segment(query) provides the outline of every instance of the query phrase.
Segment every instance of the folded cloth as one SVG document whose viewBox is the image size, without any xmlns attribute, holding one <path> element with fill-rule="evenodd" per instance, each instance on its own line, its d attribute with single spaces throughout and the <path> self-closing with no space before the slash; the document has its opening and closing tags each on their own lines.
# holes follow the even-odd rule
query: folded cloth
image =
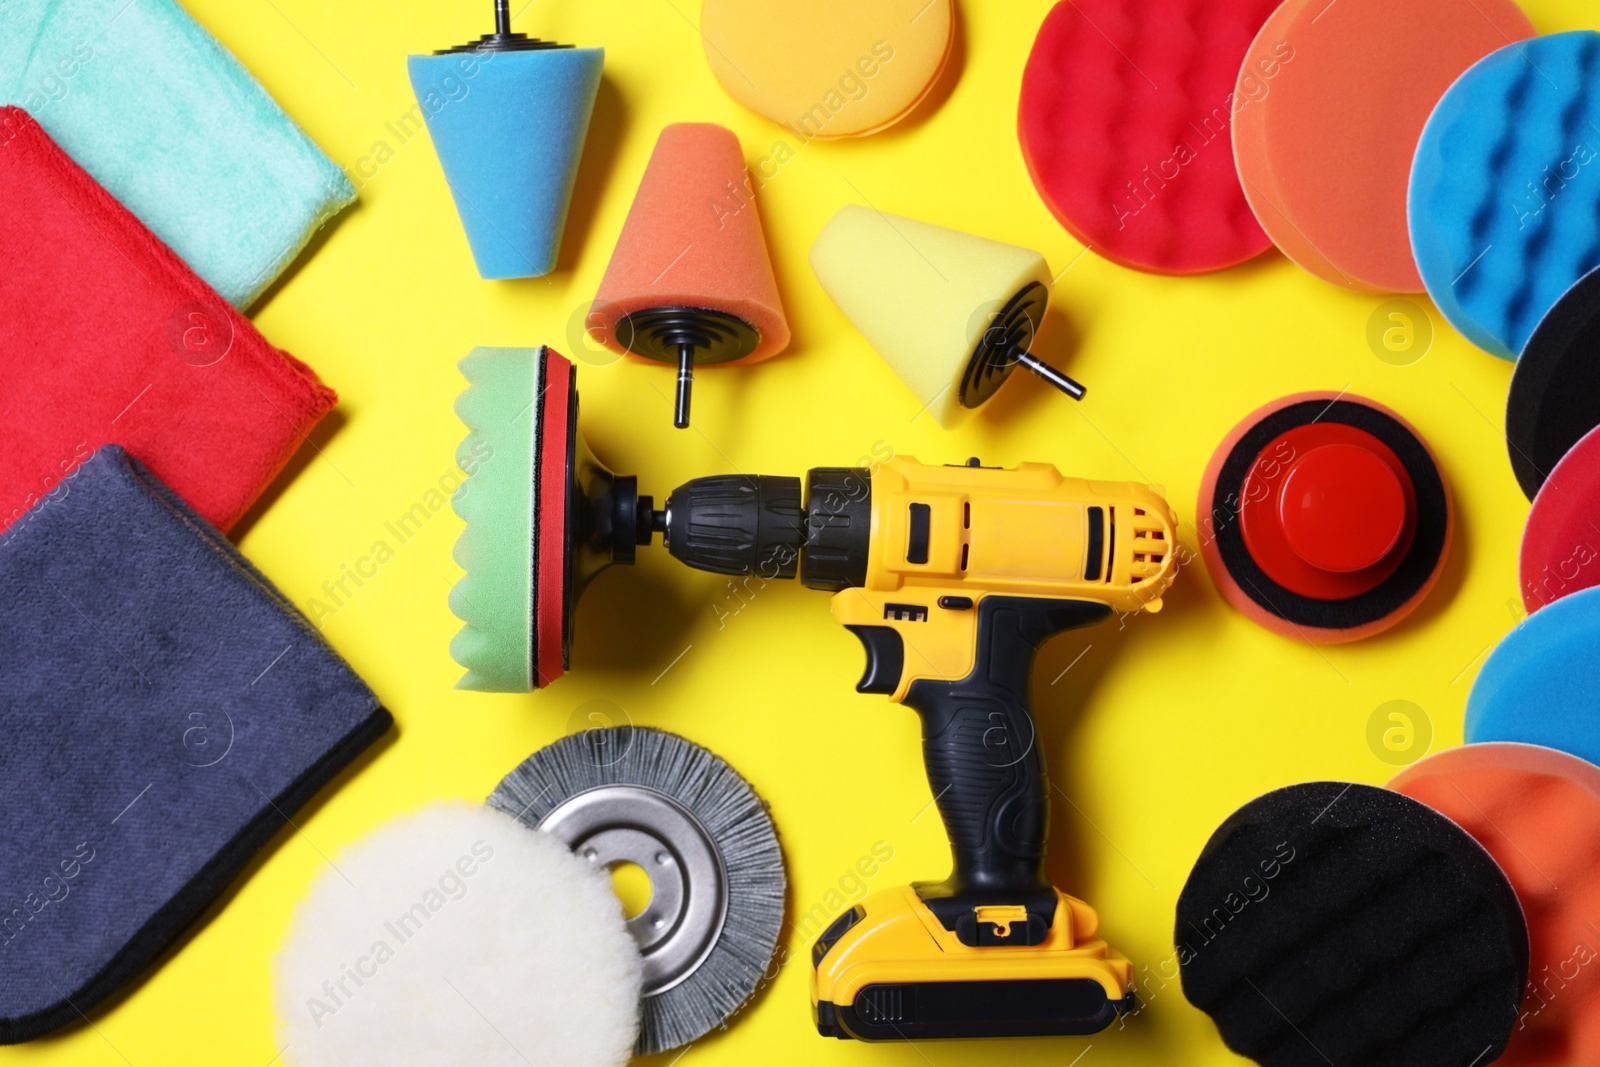
<svg viewBox="0 0 1600 1067">
<path fill-rule="evenodd" d="M 57 147 L 24 110 L 0 107 L 0 341 L 0 531 L 103 443 L 121 443 L 216 526 L 226 530 L 244 513 L 337 399 L 306 366 L 268 344 L 252 326 Z"/>
<path fill-rule="evenodd" d="M 27 108 L 68 152 L 230 302 L 244 309 L 287 267 L 321 224 L 355 199 L 355 190 L 343 172 L 313 143 L 234 56 L 172 0 L 6 0 L 0 4 L 0 103 Z"/>
<path fill-rule="evenodd" d="M 119 447 L 103 447 L 0 538 L 0 894 L 0 1043 L 22 1042 L 71 1022 L 132 978 L 192 923 L 299 808 L 388 729 L 392 721 L 373 694 L 286 599 L 216 531 Z"/>
</svg>

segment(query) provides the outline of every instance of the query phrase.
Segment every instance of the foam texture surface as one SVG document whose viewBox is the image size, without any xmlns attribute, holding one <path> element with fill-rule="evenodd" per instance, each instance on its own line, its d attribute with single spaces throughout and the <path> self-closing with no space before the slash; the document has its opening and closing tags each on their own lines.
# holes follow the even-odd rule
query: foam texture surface
<svg viewBox="0 0 1600 1067">
<path fill-rule="evenodd" d="M 232 304 L 247 308 L 284 270 L 322 224 L 357 197 L 353 185 L 267 93 L 253 76 L 174 0 L 13 0 L 0 7 L 0 105 L 16 104 L 29 110 L 67 152 Z"/>
<path fill-rule="evenodd" d="M 575 857 L 562 842 L 484 806 L 439 802 L 381 825 L 325 866 L 297 908 L 273 969 L 280 1041 L 294 1067 L 372 1067 L 401 1063 L 421 1067 L 561 1065 L 565 1067 L 622 1067 L 630 1057 L 638 1026 L 641 965 L 608 874 Z"/>
<path fill-rule="evenodd" d="M 591 335 L 616 351 L 624 351 L 615 339 L 615 324 L 621 317 L 637 311 L 668 306 L 712 309 L 731 314 L 757 328 L 761 343 L 739 363 L 757 362 L 777 354 L 787 346 L 790 336 L 746 166 L 737 137 L 728 128 L 708 123 L 677 123 L 662 129 L 595 299 L 589 320 Z"/>
<path fill-rule="evenodd" d="M 388 729 L 392 720 L 371 691 L 279 590 L 213 528 L 120 448 L 108 444 L 0 538 L 0 879 L 14 900 L 0 927 L 0 1043 L 24 1041 L 83 1019 L 162 957 L 317 794 Z"/>
<path fill-rule="evenodd" d="M 539 277 L 555 269 L 571 197 L 602 72 L 604 51 L 596 47 L 409 56 L 408 65 L 412 86 L 423 113 L 481 276 L 487 279 Z"/>
<path fill-rule="evenodd" d="M 1524 493 L 1532 500 L 1545 480 L 1571 447 L 1600 423 L 1600 293 L 1600 271 L 1591 271 L 1562 296 L 1541 320 L 1517 361 L 1506 402 L 1506 438 L 1512 469 Z"/>
<path fill-rule="evenodd" d="M 1232 91 L 1251 42 L 1277 4 L 1272 0 L 1065 0 L 1048 12 L 1023 74 L 1018 123 L 1022 150 L 1032 181 L 1052 213 L 1072 234 L 1102 256 L 1135 269 L 1174 274 L 1194 274 L 1231 267 L 1262 253 L 1271 245 L 1244 196 L 1233 159 L 1230 130 L 1239 104 Z"/>
<path fill-rule="evenodd" d="M 1600 706 L 1594 699 L 1593 679 L 1589 667 L 1600 655 L 1600 589 L 1588 588 L 1560 598 L 1534 612 L 1507 634 L 1485 660 L 1472 687 L 1465 712 L 1464 735 L 1468 743 L 1506 741 L 1543 745 L 1600 764 Z"/>
<path fill-rule="evenodd" d="M 1412 254 L 1406 218 L 1406 196 L 1416 143 L 1435 105 L 1462 71 L 1497 48 L 1534 35 L 1532 23 L 1513 0 L 1412 0 L 1398 5 L 1384 0 L 1288 0 L 1263 26 L 1251 47 L 1236 86 L 1235 158 L 1247 198 L 1268 235 L 1284 253 L 1315 276 L 1349 289 L 1384 292 L 1419 292 L 1424 288 Z"/>
<path fill-rule="evenodd" d="M 1463 74 L 1438 103 L 1418 143 L 1408 194 L 1409 227 L 1414 254 L 1428 292 L 1446 319 L 1474 344 L 1502 358 L 1516 359 L 1541 318 L 1574 283 L 1600 264 L 1600 98 L 1600 32 L 1575 30 L 1508 45 L 1485 57 Z"/>
<path fill-rule="evenodd" d="M 1600 866 L 1600 768 L 1564 753 L 1532 745 L 1490 743 L 1451 748 L 1433 755 L 1403 770 L 1388 787 L 1429 805 L 1472 834 L 1494 858 L 1517 892 L 1530 932 L 1530 983 L 1512 1041 L 1497 1063 L 1500 1067 L 1540 1067 L 1600 1063 L 1600 966 L 1600 937 L 1592 923 L 1600 913 L 1600 880 L 1593 875 Z"/>
<path fill-rule="evenodd" d="M 1048 287 L 1052 279 L 1043 255 L 1025 248 L 856 205 L 846 205 L 826 224 L 810 250 L 810 262 L 823 288 L 914 394 L 919 404 L 948 429 L 970 412 L 959 400 L 962 377 L 981 339 L 1007 301 L 1033 281 Z"/>
<path fill-rule="evenodd" d="M 0 378 L 0 434 L 6 459 L 0 466 L 0 531 L 103 443 L 120 443 L 216 527 L 230 529 L 277 475 L 337 398 L 307 366 L 269 344 L 252 325 L 71 159 L 20 109 L 4 108 L 0 114 L 0 259 L 10 265 L 0 272 L 0 345 L 6 364 Z"/>
<path fill-rule="evenodd" d="M 1430 450 L 1413 428 L 1389 408 L 1347 393 L 1305 393 L 1286 397 L 1261 407 L 1241 421 L 1218 446 L 1203 475 L 1197 507 L 1201 551 L 1208 573 L 1227 603 L 1259 624 L 1286 637 L 1318 643 L 1344 643 L 1374 635 L 1396 624 L 1419 605 L 1436 583 L 1449 550 L 1455 521 L 1451 492 Z M 1239 521 L 1246 477 L 1277 479 L 1292 467 L 1298 453 L 1273 445 L 1285 432 L 1315 423 L 1351 425 L 1376 437 L 1400 460 L 1414 489 L 1416 501 L 1415 532 L 1395 572 L 1371 591 L 1342 599 L 1324 600 L 1298 594 L 1274 582 L 1251 556 Z"/>
<path fill-rule="evenodd" d="M 1387 790 L 1353 783 L 1315 782 L 1280 789 L 1249 802 L 1228 818 L 1207 842 L 1178 900 L 1176 932 L 1184 995 L 1212 1017 L 1229 1048 L 1267 1067 L 1452 1067 L 1492 1061 L 1510 1039 L 1528 970 L 1528 934 L 1513 889 L 1488 853 L 1466 832 L 1426 805 Z"/>
<path fill-rule="evenodd" d="M 1524 528 L 1519 555 L 1519 576 L 1524 607 L 1531 612 L 1562 596 L 1600 584 L 1600 428 L 1590 431 L 1562 458 L 1535 497 Z"/>
<path fill-rule="evenodd" d="M 701 7 L 700 28 L 705 56 L 719 84 L 736 102 L 809 140 L 871 135 L 901 120 L 916 108 L 936 82 L 948 59 L 954 39 L 954 0 L 770 0 L 756 5 L 743 0 L 705 0 Z"/>
<path fill-rule="evenodd" d="M 485 691 L 525 692 L 535 687 L 540 634 L 536 606 L 537 553 L 544 524 L 542 480 L 535 477 L 549 424 L 545 416 L 547 349 L 477 348 L 459 363 L 469 384 L 456 399 L 455 411 L 470 432 L 457 449 L 457 463 L 468 476 L 452 497 L 452 507 L 466 523 L 454 547 L 454 559 L 466 572 L 450 590 L 450 610 L 466 624 L 451 640 L 451 656 L 466 670 L 457 687 Z M 560 513 L 550 516 L 557 529 L 564 525 L 564 494 Z M 564 419 L 558 442 L 564 450 Z"/>
</svg>

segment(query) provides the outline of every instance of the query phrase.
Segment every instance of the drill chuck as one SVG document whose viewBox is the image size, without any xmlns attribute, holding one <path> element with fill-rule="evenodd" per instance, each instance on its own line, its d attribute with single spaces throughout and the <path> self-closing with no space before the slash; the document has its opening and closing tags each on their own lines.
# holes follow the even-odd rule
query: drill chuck
<svg viewBox="0 0 1600 1067">
<path fill-rule="evenodd" d="M 756 575 L 766 578 L 799 578 L 809 587 L 832 591 L 865 584 L 871 526 L 870 472 L 860 468 L 819 468 L 808 471 L 804 497 L 798 477 L 724 475 L 694 479 L 673 491 L 659 520 L 669 552 L 686 565 L 717 574 Z"/>
</svg>

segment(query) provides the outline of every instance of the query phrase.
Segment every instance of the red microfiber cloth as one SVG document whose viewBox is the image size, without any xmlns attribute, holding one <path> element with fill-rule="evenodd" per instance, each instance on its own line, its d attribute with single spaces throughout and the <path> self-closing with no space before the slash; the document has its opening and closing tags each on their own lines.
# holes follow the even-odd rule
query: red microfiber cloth
<svg viewBox="0 0 1600 1067">
<path fill-rule="evenodd" d="M 338 399 L 308 367 L 267 343 L 253 326 L 60 149 L 24 110 L 0 107 L 0 288 L 0 441 L 0 530 L 4 530 L 102 444 L 119 443 L 220 530 L 236 522 L 290 458 L 307 433 Z"/>
</svg>

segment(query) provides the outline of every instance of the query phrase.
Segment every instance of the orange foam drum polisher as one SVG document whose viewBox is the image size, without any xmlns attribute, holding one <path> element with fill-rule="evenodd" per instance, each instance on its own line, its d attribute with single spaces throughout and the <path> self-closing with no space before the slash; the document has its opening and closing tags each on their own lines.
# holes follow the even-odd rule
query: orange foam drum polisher
<svg viewBox="0 0 1600 1067">
<path fill-rule="evenodd" d="M 679 429 L 689 426 L 694 364 L 757 363 L 781 352 L 791 339 L 738 137 L 724 127 L 704 122 L 668 125 L 659 137 L 588 317 L 588 334 L 613 351 L 678 367 L 674 423 Z"/>
<path fill-rule="evenodd" d="M 1342 394 L 1305 393 L 1285 398 L 1257 410 L 1232 431 L 1211 459 L 1204 476 L 1198 506 L 1202 527 L 1202 554 L 1219 591 L 1230 604 L 1271 631 L 1317 643 L 1349 642 L 1388 629 L 1417 606 L 1436 582 L 1447 553 L 1454 518 L 1449 490 L 1431 452 L 1412 428 L 1392 412 L 1371 401 Z"/>
</svg>

